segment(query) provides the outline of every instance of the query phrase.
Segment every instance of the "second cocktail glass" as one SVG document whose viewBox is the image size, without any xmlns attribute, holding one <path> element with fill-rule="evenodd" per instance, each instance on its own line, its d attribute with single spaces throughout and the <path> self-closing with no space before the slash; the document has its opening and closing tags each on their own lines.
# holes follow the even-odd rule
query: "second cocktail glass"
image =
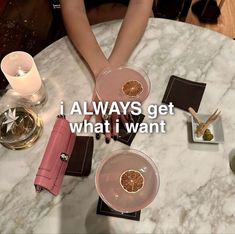
<svg viewBox="0 0 235 234">
<path fill-rule="evenodd" d="M 137 211 L 142 209 L 149 205 L 154 199 L 158 192 L 160 183 L 160 179 L 159 175 L 158 170 L 154 163 L 148 156 L 141 152 L 136 150 L 118 150 L 113 152 L 105 158 L 98 168 L 96 172 L 95 183 L 97 192 L 101 198 L 107 205 L 113 209 L 122 213 L 128 213 Z"/>
</svg>

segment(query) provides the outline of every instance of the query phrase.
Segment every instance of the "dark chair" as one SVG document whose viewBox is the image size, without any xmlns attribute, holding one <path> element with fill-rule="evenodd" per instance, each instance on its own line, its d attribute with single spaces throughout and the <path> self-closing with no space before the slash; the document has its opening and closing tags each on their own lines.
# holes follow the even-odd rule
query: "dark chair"
<svg viewBox="0 0 235 234">
<path fill-rule="evenodd" d="M 163 18 L 175 20 L 185 21 L 186 18 L 191 5 L 192 0 L 154 0 L 153 9 L 154 16 L 159 18 Z"/>
<path fill-rule="evenodd" d="M 191 5 L 192 0 L 154 0 L 153 7 L 154 18 L 155 17 L 157 17 L 171 19 L 183 21 L 185 21 L 185 19 L 188 13 L 189 9 Z M 59 0 L 49 0 L 55 15 L 55 17 L 60 17 L 60 4 Z"/>
<path fill-rule="evenodd" d="M 66 35 L 66 31 L 64 25 L 62 16 L 61 11 L 60 3 L 59 0 L 49 0 L 49 2 L 51 9 L 53 17 L 53 18 L 50 31 L 48 37 L 48 42 L 49 44 L 57 40 Z"/>
</svg>

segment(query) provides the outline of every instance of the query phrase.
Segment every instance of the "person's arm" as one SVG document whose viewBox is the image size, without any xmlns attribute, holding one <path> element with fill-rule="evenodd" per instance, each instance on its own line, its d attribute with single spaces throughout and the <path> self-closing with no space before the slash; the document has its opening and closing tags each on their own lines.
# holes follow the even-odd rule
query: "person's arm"
<svg viewBox="0 0 235 234">
<path fill-rule="evenodd" d="M 109 58 L 110 65 L 116 67 L 125 64 L 128 60 L 131 54 L 141 38 L 146 28 L 149 17 L 151 17 L 153 0 L 130 0 L 130 1 L 126 15 L 124 19 L 116 41 L 115 45 L 111 54 Z"/>
<path fill-rule="evenodd" d="M 95 76 L 101 71 L 105 68 L 109 66 L 109 63 L 99 46 L 94 35 L 92 31 L 87 17 L 85 8 L 84 4 L 84 0 L 60 0 L 62 11 L 64 21 L 67 32 L 71 40 L 77 49 L 84 58 L 88 64 L 91 70 Z"/>
</svg>

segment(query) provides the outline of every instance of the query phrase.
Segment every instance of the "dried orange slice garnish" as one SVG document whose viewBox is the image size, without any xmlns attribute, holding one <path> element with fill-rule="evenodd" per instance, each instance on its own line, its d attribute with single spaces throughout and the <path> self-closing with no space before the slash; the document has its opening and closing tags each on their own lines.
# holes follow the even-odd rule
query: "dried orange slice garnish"
<svg viewBox="0 0 235 234">
<path fill-rule="evenodd" d="M 123 172 L 121 176 L 120 177 L 120 183 L 122 187 L 126 192 L 131 193 L 135 193 L 142 189 L 142 188 L 144 184 L 144 178 L 140 172 L 135 170 L 128 170 L 124 172 Z"/>
<path fill-rule="evenodd" d="M 124 94 L 130 97 L 134 97 L 140 94 L 141 92 L 142 94 L 143 89 L 142 85 L 139 81 L 135 80 L 131 80 L 127 82 L 122 86 L 122 90 Z"/>
</svg>

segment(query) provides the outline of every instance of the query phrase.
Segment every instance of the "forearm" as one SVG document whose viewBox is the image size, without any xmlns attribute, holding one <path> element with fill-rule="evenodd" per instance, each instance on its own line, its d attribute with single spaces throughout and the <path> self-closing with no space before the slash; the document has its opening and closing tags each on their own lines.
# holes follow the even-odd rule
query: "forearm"
<svg viewBox="0 0 235 234">
<path fill-rule="evenodd" d="M 74 45 L 87 62 L 95 76 L 102 70 L 109 65 L 109 63 L 99 46 L 93 33 L 90 26 L 86 13 L 84 4 L 84 0 L 61 0 L 60 3 L 61 3 L 62 11 L 63 16 L 66 29 L 69 36 Z"/>
<path fill-rule="evenodd" d="M 152 6 L 153 0 L 131 0 L 129 4 L 128 9 L 117 38 L 115 45 L 111 54 L 109 58 L 109 61 L 112 66 L 119 66 L 125 64 L 128 60 L 131 54 L 141 38 L 144 32 L 147 25 L 148 19 L 150 17 L 152 10 Z"/>
</svg>

